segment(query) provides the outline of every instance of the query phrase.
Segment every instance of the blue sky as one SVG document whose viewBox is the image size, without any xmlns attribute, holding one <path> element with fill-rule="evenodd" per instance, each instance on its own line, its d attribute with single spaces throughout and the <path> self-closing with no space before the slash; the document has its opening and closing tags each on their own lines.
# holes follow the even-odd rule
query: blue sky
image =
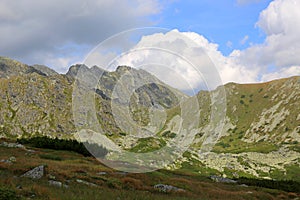
<svg viewBox="0 0 300 200">
<path fill-rule="evenodd" d="M 108 0 L 47 0 L 43 1 L 27 0 L 12 1 L 8 0 L 1 0 L 0 5 L 0 36 L 1 42 L 0 55 L 7 56 L 28 64 L 44 64 L 61 73 L 65 73 L 71 64 L 83 62 L 86 56 L 99 44 L 115 34 L 132 29 L 146 27 L 159 27 L 171 30 L 177 29 L 178 33 L 173 32 L 162 37 L 155 36 L 147 38 L 147 42 L 160 47 L 167 41 L 179 53 L 186 53 L 190 47 L 186 45 L 185 49 L 180 50 L 178 40 L 185 40 L 178 35 L 191 38 L 199 45 L 203 47 L 214 61 L 224 83 L 231 82 L 258 82 L 296 75 L 300 74 L 300 17 L 300 0 L 220 0 L 216 1 L 206 0 Z M 188 72 L 187 68 L 176 69 L 178 73 Z M 184 75 L 186 79 L 193 78 L 192 73 Z M 119 40 L 118 44 L 123 45 L 127 42 Z M 169 37 L 173 37 L 179 39 L 171 41 Z M 146 55 L 135 55 L 140 59 Z M 129 64 L 135 62 L 127 60 Z M 167 61 L 162 58 L 161 62 Z"/>
<path fill-rule="evenodd" d="M 166 6 L 161 15 L 155 18 L 158 22 L 158 26 L 173 29 L 179 29 L 182 31 L 191 31 L 196 32 L 204 36 L 213 42 L 218 44 L 221 51 L 227 56 L 233 49 L 243 49 L 247 47 L 252 43 L 261 43 L 265 38 L 265 34 L 258 28 L 254 26 L 258 20 L 260 12 L 267 7 L 271 0 L 264 0 L 242 4 L 237 3 L 235 0 L 220 0 L 216 1 L 206 0 L 197 1 L 193 0 L 187 0 L 185 1 L 176 1 Z M 241 42 L 246 35 L 250 38 L 243 44 Z M 228 44 L 230 41 L 232 44 L 231 49 Z"/>
</svg>

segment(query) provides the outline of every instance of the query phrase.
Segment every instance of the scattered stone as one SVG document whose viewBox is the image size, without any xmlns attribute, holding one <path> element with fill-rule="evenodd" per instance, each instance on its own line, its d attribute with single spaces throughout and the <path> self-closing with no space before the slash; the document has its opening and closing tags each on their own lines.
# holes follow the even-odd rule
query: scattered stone
<svg viewBox="0 0 300 200">
<path fill-rule="evenodd" d="M 22 190 L 23 189 L 21 185 L 17 185 L 16 188 L 17 189 Z"/>
<path fill-rule="evenodd" d="M 8 161 L 12 162 L 13 163 L 17 161 L 16 159 L 17 158 L 13 156 L 9 158 Z"/>
<path fill-rule="evenodd" d="M 239 178 L 239 177 L 238 173 L 234 172 L 232 173 L 233 177 L 238 178 Z"/>
<path fill-rule="evenodd" d="M 242 187 L 248 187 L 248 185 L 244 184 L 239 185 Z"/>
<path fill-rule="evenodd" d="M 159 190 L 157 191 L 167 193 L 172 192 L 180 192 L 184 191 L 183 189 L 172 186 L 170 185 L 158 184 L 154 186 L 154 189 Z"/>
<path fill-rule="evenodd" d="M 48 174 L 48 178 L 52 180 L 55 180 L 56 178 L 54 175 Z"/>
<path fill-rule="evenodd" d="M 0 145 L 1 146 L 11 148 L 25 148 L 24 145 L 17 143 L 12 143 L 2 142 Z"/>
<path fill-rule="evenodd" d="M 210 176 L 211 179 L 216 182 L 227 183 L 236 183 L 237 181 L 231 179 L 218 176 L 214 175 Z"/>
<path fill-rule="evenodd" d="M 58 181 L 50 180 L 48 182 L 50 186 L 62 187 L 63 186 L 62 182 Z"/>
<path fill-rule="evenodd" d="M 97 187 L 97 185 L 93 183 L 88 182 L 80 179 L 76 179 L 76 182 L 84 184 L 90 186 Z"/>
<path fill-rule="evenodd" d="M 108 173 L 106 172 L 99 172 L 96 174 L 101 175 L 106 175 Z"/>
<path fill-rule="evenodd" d="M 10 164 L 12 163 L 8 160 L 3 159 L 1 160 L 0 161 L 0 162 Z"/>
<path fill-rule="evenodd" d="M 40 165 L 42 166 L 39 166 L 27 172 L 20 177 L 26 177 L 34 179 L 39 179 L 43 177 L 44 173 L 44 165 Z"/>
<path fill-rule="evenodd" d="M 4 159 L 0 160 L 0 162 L 4 163 L 11 164 L 16 162 L 16 158 L 14 156 L 10 157 L 10 158 L 6 160 Z"/>
</svg>

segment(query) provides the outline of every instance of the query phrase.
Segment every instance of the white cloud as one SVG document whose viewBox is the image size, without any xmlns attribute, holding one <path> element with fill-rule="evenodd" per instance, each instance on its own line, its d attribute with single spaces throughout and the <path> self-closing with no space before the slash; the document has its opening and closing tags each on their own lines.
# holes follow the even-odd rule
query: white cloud
<svg viewBox="0 0 300 200">
<path fill-rule="evenodd" d="M 227 41 L 226 46 L 231 49 L 233 48 L 233 43 L 231 41 Z"/>
<path fill-rule="evenodd" d="M 250 36 L 246 35 L 242 38 L 244 39 L 241 39 L 240 44 L 243 45 L 248 41 L 249 37 Z"/>
<path fill-rule="evenodd" d="M 126 65 L 145 68 L 149 71 L 168 84 L 179 89 L 187 91 L 203 89 L 214 89 L 215 87 L 228 82 L 236 82 L 245 83 L 256 81 L 258 71 L 246 68 L 246 67 L 236 62 L 234 54 L 226 58 L 218 49 L 218 45 L 210 42 L 204 37 L 194 32 L 180 32 L 177 30 L 173 30 L 165 34 L 159 33 L 143 37 L 139 43 L 135 46 L 129 54 L 123 55 L 114 66 L 126 64 Z"/>
<path fill-rule="evenodd" d="M 30 64 L 36 63 L 45 64 L 51 64 L 46 62 L 46 57 L 57 58 L 63 57 L 73 58 L 74 51 L 79 49 L 69 49 L 69 53 L 63 48 L 71 43 L 80 46 L 84 46 L 89 45 L 93 46 L 114 34 L 124 30 L 141 26 L 149 26 L 153 24 L 147 17 L 160 13 L 162 8 L 158 0 L 150 0 L 145 2 L 140 0 L 126 0 L 122 1 L 112 0 L 87 0 L 83 1 L 79 0 L 56 0 L 46 1 L 24 0 L 13 1 L 9 0 L 2 0 L 0 3 L 0 29 L 1 37 L 0 54 L 14 58 Z M 57 61 L 57 64 L 64 64 L 64 62 Z M 55 65 L 56 69 L 62 67 Z M 83 55 L 76 55 L 79 57 Z"/>
<path fill-rule="evenodd" d="M 243 64 L 251 63 L 252 66 L 267 67 L 272 65 L 278 68 L 278 69 L 300 64 L 300 18 L 300 1 L 296 0 L 275 0 L 269 4 L 268 8 L 261 12 L 257 26 L 261 28 L 266 34 L 266 38 L 263 44 L 256 44 L 244 51 L 240 52 L 240 62 Z"/>
<path fill-rule="evenodd" d="M 268 73 L 263 75 L 261 80 L 265 82 L 266 81 L 270 81 L 276 79 L 289 77 L 298 75 L 299 77 L 300 73 L 300 66 L 292 66 L 290 67 L 281 69 L 278 71 L 272 73 Z"/>
<path fill-rule="evenodd" d="M 118 59 L 115 65 L 124 64 L 136 67 L 145 68 L 162 80 L 176 88 L 187 91 L 203 89 L 205 85 L 209 89 L 215 88 L 216 86 L 230 82 L 246 83 L 266 81 L 272 79 L 296 75 L 299 75 L 300 57 L 300 26 L 300 12 L 298 12 L 300 2 L 296 0 L 275 0 L 261 13 L 257 26 L 263 30 L 266 34 L 266 40 L 261 44 L 253 44 L 248 48 L 244 50 L 233 50 L 229 56 L 225 56 L 218 50 L 218 45 L 207 40 L 205 37 L 194 32 L 180 32 L 176 30 L 171 31 L 164 34 L 160 33 L 144 36 L 134 48 L 127 54 Z M 250 37 L 247 35 L 241 40 L 241 44 L 245 44 Z M 217 76 L 221 77 L 222 82 L 217 80 Z M 194 68 L 191 63 L 195 64 L 199 68 Z M 269 72 L 270 67 L 275 71 Z M 230 48 L 231 43 L 227 42 Z"/>
</svg>

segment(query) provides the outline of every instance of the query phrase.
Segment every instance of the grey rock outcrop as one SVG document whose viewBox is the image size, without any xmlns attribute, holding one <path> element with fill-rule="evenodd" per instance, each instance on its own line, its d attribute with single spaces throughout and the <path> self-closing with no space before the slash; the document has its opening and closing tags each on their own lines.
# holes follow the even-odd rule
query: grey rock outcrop
<svg viewBox="0 0 300 200">
<path fill-rule="evenodd" d="M 0 160 L 0 162 L 10 164 L 15 163 L 17 161 L 16 158 L 17 157 L 11 156 L 10 158 L 6 160 L 4 159 Z"/>
<path fill-rule="evenodd" d="M 211 178 L 211 179 L 216 182 L 227 183 L 236 183 L 237 181 L 227 178 L 220 177 L 220 176 L 213 175 L 209 177 Z"/>
<path fill-rule="evenodd" d="M 46 66 L 42 65 L 33 65 L 32 67 L 37 70 L 43 73 L 44 75 L 49 76 L 60 75 L 55 71 Z"/>
<path fill-rule="evenodd" d="M 39 179 L 43 177 L 44 175 L 44 165 L 39 165 L 41 166 L 36 167 L 33 169 L 27 172 L 20 177 L 26 177 L 34 179 Z"/>
<path fill-rule="evenodd" d="M 76 179 L 76 182 L 79 183 L 84 184 L 89 186 L 96 187 L 97 185 L 93 183 L 88 182 L 80 179 Z"/>
<path fill-rule="evenodd" d="M 11 148 L 25 148 L 22 144 L 16 143 L 12 143 L 2 142 L 0 145 L 1 146 Z"/>
<path fill-rule="evenodd" d="M 58 181 L 50 180 L 48 181 L 49 185 L 58 187 L 62 187 L 63 186 L 62 182 Z"/>
<path fill-rule="evenodd" d="M 162 184 L 158 184 L 154 186 L 154 189 L 159 190 L 157 191 L 167 193 L 172 192 L 183 192 L 184 190 L 180 188 L 178 188 L 174 186 Z"/>
</svg>

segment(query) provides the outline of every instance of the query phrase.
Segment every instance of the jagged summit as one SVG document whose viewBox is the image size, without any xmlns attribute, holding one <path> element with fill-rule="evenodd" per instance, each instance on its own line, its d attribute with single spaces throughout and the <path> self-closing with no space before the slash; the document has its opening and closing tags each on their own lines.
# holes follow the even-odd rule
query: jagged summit
<svg viewBox="0 0 300 200">
<path fill-rule="evenodd" d="M 45 74 L 46 76 L 50 76 L 59 75 L 59 73 L 58 73 L 54 70 L 44 65 L 40 65 L 36 64 L 32 66 L 32 67 L 41 72 Z"/>
<path fill-rule="evenodd" d="M 47 76 L 58 75 L 58 73 L 46 66 L 42 65 L 35 65 L 31 66 L 24 64 L 20 62 L 6 57 L 1 57 L 0 55 L 0 78 L 8 78 L 14 76 L 21 76 L 23 75 L 35 73 L 40 75 L 43 76 Z"/>
<path fill-rule="evenodd" d="M 121 65 L 123 66 L 118 66 L 116 70 L 116 72 L 121 73 L 119 72 L 124 72 L 132 70 L 133 68 L 129 66 Z"/>
</svg>

